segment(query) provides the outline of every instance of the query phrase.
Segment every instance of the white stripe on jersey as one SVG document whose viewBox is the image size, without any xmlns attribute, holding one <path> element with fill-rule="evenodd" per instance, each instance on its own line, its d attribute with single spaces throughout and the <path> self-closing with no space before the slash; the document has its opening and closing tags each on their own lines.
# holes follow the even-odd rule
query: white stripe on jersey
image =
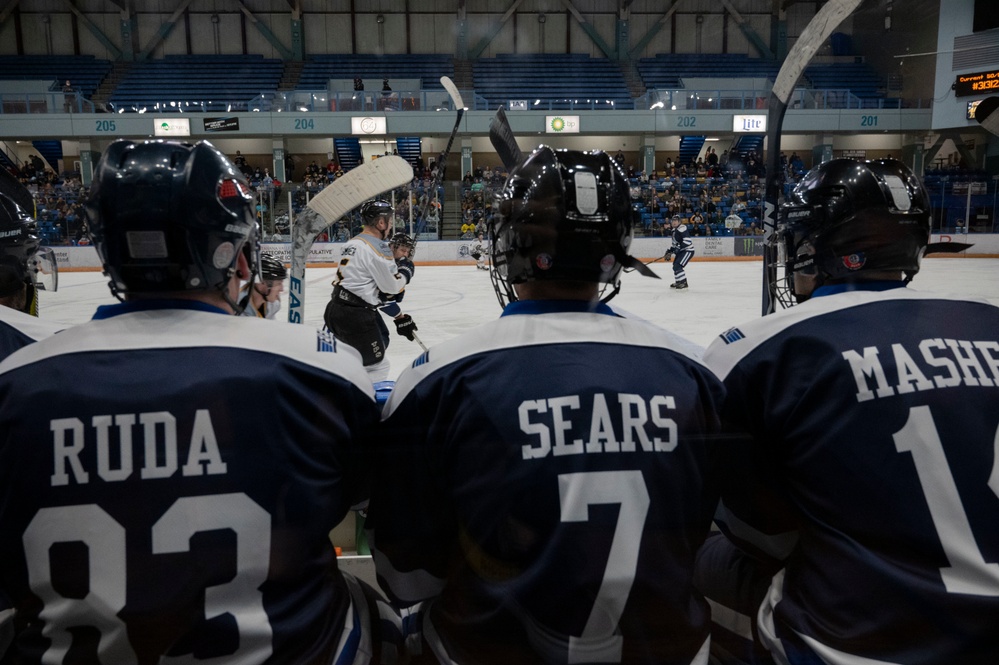
<svg viewBox="0 0 999 665">
<path fill-rule="evenodd" d="M 42 319 L 13 309 L 5 306 L 0 306 L 0 321 L 8 325 L 34 340 L 44 339 L 68 327 L 64 324 L 60 324 Z"/>
<path fill-rule="evenodd" d="M 742 335 L 735 342 L 726 343 L 723 334 L 712 342 L 705 353 L 705 362 L 722 381 L 744 357 L 771 338 L 793 326 L 813 318 L 852 307 L 869 303 L 896 300 L 939 300 L 971 302 L 992 305 L 988 301 L 981 299 L 921 292 L 908 287 L 881 291 L 858 290 L 832 294 L 812 299 L 788 309 L 747 322 L 737 327 Z"/>
<path fill-rule="evenodd" d="M 616 345 L 649 347 L 671 350 L 702 365 L 699 347 L 684 338 L 644 321 L 588 312 L 558 312 L 541 314 L 517 314 L 503 317 L 433 347 L 419 358 L 416 365 L 403 370 L 383 410 L 382 419 L 387 418 L 418 383 L 431 374 L 455 362 L 475 354 L 536 345 L 549 345 L 569 343 L 595 343 Z"/>
<path fill-rule="evenodd" d="M 773 578 L 771 585 L 758 613 L 758 628 L 761 642 L 769 649 L 776 662 L 782 665 L 790 665 L 790 661 L 776 632 L 774 620 L 774 608 L 779 604 L 783 597 L 784 570 L 780 570 Z M 829 665 L 902 665 L 894 662 L 872 659 L 839 651 L 819 642 L 812 637 L 794 631 L 823 662 Z"/>
<path fill-rule="evenodd" d="M 361 363 L 359 353 L 347 344 L 337 344 L 335 352 L 317 350 L 317 331 L 302 325 L 188 309 L 154 309 L 121 314 L 105 319 L 93 320 L 23 348 L 0 363 L 0 374 L 55 356 L 102 351 L 125 352 L 131 350 L 185 348 L 231 348 L 282 356 L 309 366 L 337 375 L 353 384 L 374 401 L 374 388 Z"/>
</svg>

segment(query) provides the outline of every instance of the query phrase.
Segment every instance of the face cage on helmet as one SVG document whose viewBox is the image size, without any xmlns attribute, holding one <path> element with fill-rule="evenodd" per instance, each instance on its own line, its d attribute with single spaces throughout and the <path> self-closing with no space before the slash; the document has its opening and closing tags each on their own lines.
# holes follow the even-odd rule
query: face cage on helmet
<svg viewBox="0 0 999 665">
<path fill-rule="evenodd" d="M 799 272 L 805 275 L 815 275 L 818 271 L 813 254 L 799 260 L 799 250 L 812 234 L 805 226 L 805 220 L 820 220 L 816 222 L 820 227 L 824 214 L 824 207 L 811 205 L 793 206 L 787 205 L 781 208 L 777 230 L 771 242 L 776 243 L 777 259 L 772 268 L 775 275 L 772 287 L 776 298 L 783 308 L 789 308 L 800 303 L 794 289 L 794 273 Z"/>
<path fill-rule="evenodd" d="M 393 249 L 397 246 L 403 246 L 409 248 L 409 253 L 408 258 L 412 260 L 415 256 L 416 247 L 416 243 L 415 239 L 403 233 L 395 233 L 390 239 L 389 244 Z M 399 237 L 403 235 L 403 239 Z"/>
<path fill-rule="evenodd" d="M 500 250 L 500 246 L 506 243 L 500 240 L 503 223 L 497 224 L 490 222 L 488 226 L 490 235 L 493 239 L 490 248 L 490 260 L 488 268 L 494 292 L 501 308 L 505 309 L 507 305 L 519 300 L 513 285 L 508 278 L 508 256 L 511 250 L 507 249 Z M 621 282 L 621 275 L 624 271 L 623 266 L 612 281 L 603 282 L 598 294 L 598 298 L 601 303 L 606 303 L 616 296 L 620 292 Z M 611 292 L 605 295 L 610 287 Z"/>
</svg>

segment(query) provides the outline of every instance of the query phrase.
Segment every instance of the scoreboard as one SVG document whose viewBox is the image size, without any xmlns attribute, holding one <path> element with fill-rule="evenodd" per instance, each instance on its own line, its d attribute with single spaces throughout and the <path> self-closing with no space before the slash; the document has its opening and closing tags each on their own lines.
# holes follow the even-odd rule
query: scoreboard
<svg viewBox="0 0 999 665">
<path fill-rule="evenodd" d="M 979 95 L 999 91 L 999 69 L 994 69 L 989 71 L 970 74 L 966 74 L 957 76 L 952 87 L 956 97 Z"/>
</svg>

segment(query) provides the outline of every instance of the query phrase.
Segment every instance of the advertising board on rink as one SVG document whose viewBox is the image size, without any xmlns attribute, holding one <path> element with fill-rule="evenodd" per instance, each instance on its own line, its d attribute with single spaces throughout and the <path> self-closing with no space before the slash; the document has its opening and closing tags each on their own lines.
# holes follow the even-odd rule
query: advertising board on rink
<svg viewBox="0 0 999 665">
<path fill-rule="evenodd" d="M 735 257 L 758 256 L 762 253 L 762 236 L 757 236 L 693 237 L 695 257 Z M 444 241 L 426 240 L 419 243 L 418 265 L 441 265 L 474 264 L 474 259 L 470 255 L 471 240 L 450 240 Z M 91 246 L 53 246 L 59 270 L 70 271 L 101 271 L 101 265 L 95 249 Z M 970 234 L 933 234 L 931 242 L 970 242 L 975 243 L 965 254 L 999 256 L 999 234 L 974 233 Z M 638 259 L 645 260 L 661 258 L 671 242 L 670 238 L 657 237 L 653 238 L 635 238 L 629 252 Z M 333 267 L 340 261 L 343 243 L 316 243 L 312 247 L 307 260 L 310 267 Z M 290 243 L 265 242 L 261 244 L 261 251 L 274 255 L 286 265 L 290 264 Z"/>
</svg>

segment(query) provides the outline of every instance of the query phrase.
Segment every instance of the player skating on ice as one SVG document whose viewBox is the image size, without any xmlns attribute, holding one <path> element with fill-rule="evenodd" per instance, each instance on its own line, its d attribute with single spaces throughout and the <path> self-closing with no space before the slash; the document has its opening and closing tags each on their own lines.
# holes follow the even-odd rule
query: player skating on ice
<svg viewBox="0 0 999 665">
<path fill-rule="evenodd" d="M 241 280 L 252 280 L 256 251 L 252 192 L 240 171 L 209 143 L 134 142 L 114 141 L 97 164 L 85 211 L 95 246 L 119 304 L 100 307 L 93 320 L 38 342 L 7 357 L 0 377 L 0 608 L 15 608 L 15 638 L 3 662 L 155 663 L 160 662 L 293 663 L 380 662 L 379 617 L 374 591 L 338 569 L 328 532 L 367 496 L 361 439 L 377 419 L 373 387 L 355 351 L 303 326 L 234 317 Z"/>
<path fill-rule="evenodd" d="M 259 266 L 259 273 L 253 283 L 248 285 L 241 291 L 240 300 L 243 315 L 269 319 L 274 319 L 280 308 L 280 297 L 284 290 L 284 281 L 289 273 L 283 263 L 272 254 L 261 252 Z"/>
<path fill-rule="evenodd" d="M 674 275 L 674 283 L 669 286 L 675 289 L 688 289 L 688 284 L 685 271 L 686 266 L 694 255 L 693 241 L 689 236 L 689 229 L 682 221 L 679 215 L 674 215 L 671 220 L 671 236 L 672 244 L 663 257 L 668 261 L 672 259 L 672 264 Z"/>
<path fill-rule="evenodd" d="M 604 302 L 616 293 L 624 266 L 655 275 L 627 253 L 632 231 L 629 187 L 621 169 L 603 152 L 562 151 L 541 147 L 509 173 L 491 227 L 491 278 L 504 312 L 499 319 L 434 347 L 400 375 L 385 407 L 376 456 L 377 479 L 369 516 L 376 567 L 382 586 L 400 606 L 425 601 L 422 626 L 429 660 L 459 664 L 592 662 L 706 664 L 710 608 L 691 586 L 693 555 L 708 531 L 717 496 L 709 470 L 719 423 L 715 408 L 722 396 L 720 383 L 693 357 L 698 350 L 686 341 L 649 323 L 617 317 Z"/>
<path fill-rule="evenodd" d="M 470 250 L 470 254 L 476 261 L 477 270 L 488 270 L 487 262 L 488 252 L 488 243 L 485 241 L 483 233 L 479 233 L 476 239 L 472 244 Z"/>
<path fill-rule="evenodd" d="M 752 588 L 752 579 L 727 580 L 734 563 L 731 542 L 766 564 L 761 594 L 736 611 L 759 620 L 758 636 L 778 663 L 991 664 L 999 651 L 999 465 L 999 308 L 985 301 L 923 293 L 906 286 L 919 269 L 930 239 L 931 203 L 925 188 L 903 163 L 892 160 L 867 162 L 839 159 L 820 164 L 803 178 L 780 211 L 777 230 L 788 278 L 777 292 L 787 309 L 724 332 L 706 351 L 705 361 L 727 385 L 725 415 L 737 444 L 733 451 L 738 473 L 724 481 L 719 523 L 732 542 L 718 536 L 700 557 L 700 583 L 710 597 L 719 589 Z"/>
<path fill-rule="evenodd" d="M 365 366 L 374 381 L 383 381 L 388 377 L 389 365 L 385 352 L 389 343 L 388 331 L 378 310 L 389 297 L 396 296 L 404 290 L 413 273 L 411 260 L 399 267 L 388 241 L 392 234 L 394 213 L 390 203 L 383 200 L 372 200 L 361 206 L 362 231 L 345 244 L 334 281 L 334 289 L 324 314 L 325 326 L 333 332 L 337 339 L 352 346 L 360 352 Z M 410 315 L 400 314 L 393 319 L 398 333 L 412 340 L 412 334 L 417 329 Z"/>
<path fill-rule="evenodd" d="M 55 290 L 57 271 L 53 253 L 47 248 L 41 248 L 35 221 L 8 196 L 0 193 L 0 359 L 28 344 L 62 330 L 66 326 L 45 321 L 38 318 L 38 290 Z"/>
</svg>

